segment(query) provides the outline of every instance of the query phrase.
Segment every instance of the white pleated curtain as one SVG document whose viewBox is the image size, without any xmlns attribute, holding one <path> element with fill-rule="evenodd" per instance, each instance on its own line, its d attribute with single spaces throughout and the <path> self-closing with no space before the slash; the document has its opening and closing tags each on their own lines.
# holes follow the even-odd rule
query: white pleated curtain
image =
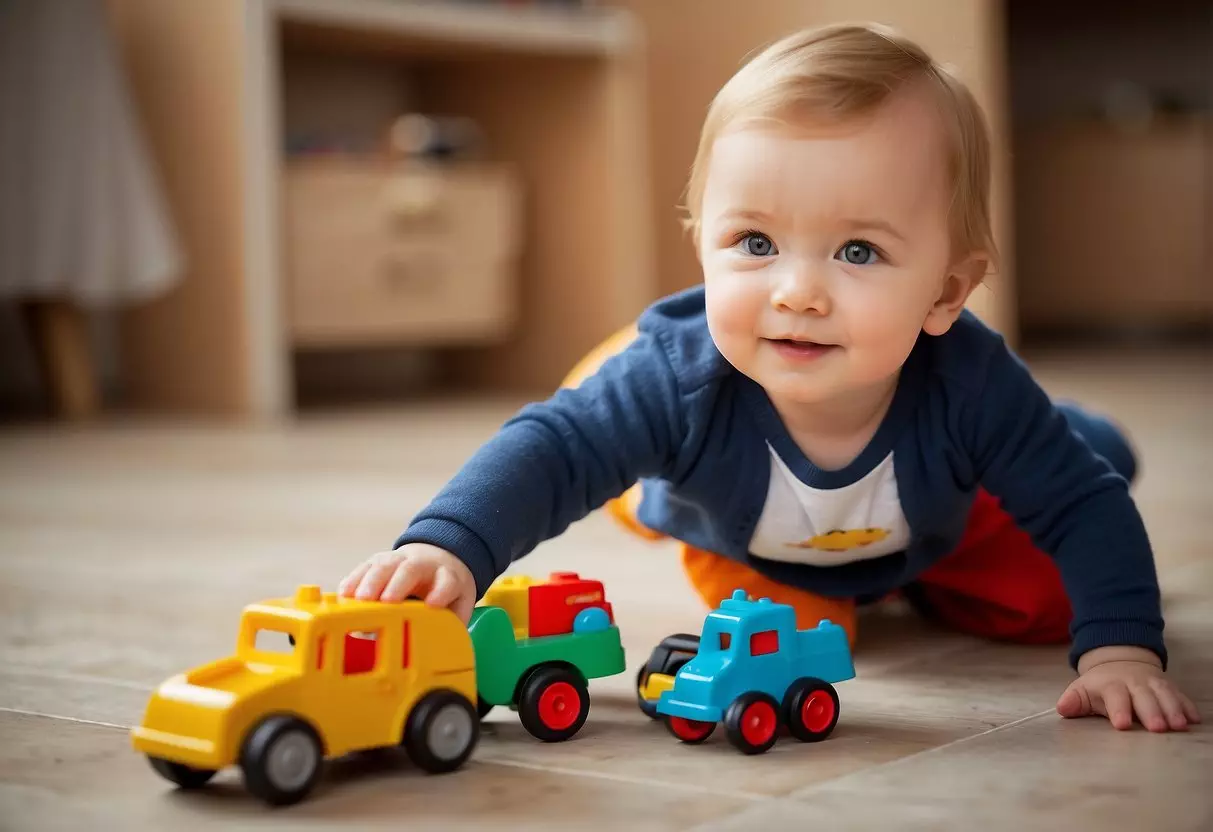
<svg viewBox="0 0 1213 832">
<path fill-rule="evenodd" d="M 60 299 L 91 307 L 117 307 L 153 297 L 172 287 L 180 278 L 182 256 L 106 20 L 103 0 L 0 0 L 0 299 Z"/>
</svg>

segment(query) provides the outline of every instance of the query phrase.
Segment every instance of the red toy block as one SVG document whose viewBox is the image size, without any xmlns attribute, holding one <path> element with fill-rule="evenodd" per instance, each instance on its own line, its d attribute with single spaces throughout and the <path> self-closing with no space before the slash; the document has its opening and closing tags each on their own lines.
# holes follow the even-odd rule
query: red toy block
<svg viewBox="0 0 1213 832">
<path fill-rule="evenodd" d="M 547 582 L 531 585 L 528 590 L 529 614 L 529 637 L 536 637 L 572 633 L 574 619 L 584 608 L 599 607 L 606 611 L 612 623 L 614 623 L 612 607 L 606 600 L 602 582 L 582 579 L 574 572 L 553 572 Z"/>
</svg>

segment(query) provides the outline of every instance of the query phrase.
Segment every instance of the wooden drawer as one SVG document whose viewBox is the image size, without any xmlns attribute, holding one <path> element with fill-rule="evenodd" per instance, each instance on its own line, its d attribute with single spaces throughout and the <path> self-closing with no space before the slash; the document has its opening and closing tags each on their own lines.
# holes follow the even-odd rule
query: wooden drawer
<svg viewBox="0 0 1213 832">
<path fill-rule="evenodd" d="M 492 166 L 401 169 L 385 165 L 342 162 L 309 162 L 290 166 L 285 177 L 284 232 L 290 327 L 296 345 L 444 344 L 481 342 L 506 335 L 517 318 L 517 264 L 520 248 L 520 202 L 518 182 L 511 169 Z"/>
</svg>

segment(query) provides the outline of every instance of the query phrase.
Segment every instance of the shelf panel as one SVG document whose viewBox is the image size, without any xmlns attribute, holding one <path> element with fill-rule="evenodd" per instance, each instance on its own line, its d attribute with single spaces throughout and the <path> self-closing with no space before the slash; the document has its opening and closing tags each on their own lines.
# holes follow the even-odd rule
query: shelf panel
<svg viewBox="0 0 1213 832">
<path fill-rule="evenodd" d="M 331 30 L 422 49 L 428 53 L 482 51 L 541 56 L 612 56 L 632 51 L 638 39 L 634 22 L 627 12 L 614 9 L 592 9 L 581 11 L 546 9 L 518 9 L 485 4 L 434 2 L 430 0 L 268 0 L 280 20 L 310 30 L 309 41 L 323 37 L 317 30 Z"/>
</svg>

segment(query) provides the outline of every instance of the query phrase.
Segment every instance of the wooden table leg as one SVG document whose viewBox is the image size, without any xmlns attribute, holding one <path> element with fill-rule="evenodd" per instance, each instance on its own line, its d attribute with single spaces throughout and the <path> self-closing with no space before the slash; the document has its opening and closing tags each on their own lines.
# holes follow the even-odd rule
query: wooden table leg
<svg viewBox="0 0 1213 832">
<path fill-rule="evenodd" d="M 71 420 L 87 420 L 96 416 L 100 406 L 98 383 L 91 352 L 87 320 L 81 309 L 69 302 L 56 300 L 42 301 L 29 301 L 25 307 L 44 379 L 59 417 Z"/>
</svg>

